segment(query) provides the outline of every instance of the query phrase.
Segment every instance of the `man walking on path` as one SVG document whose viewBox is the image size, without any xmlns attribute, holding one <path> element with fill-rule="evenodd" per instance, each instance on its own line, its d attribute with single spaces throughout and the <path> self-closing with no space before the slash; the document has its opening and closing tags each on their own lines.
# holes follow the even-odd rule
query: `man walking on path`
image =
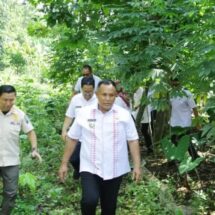
<svg viewBox="0 0 215 215">
<path fill-rule="evenodd" d="M 151 116 L 151 112 L 152 108 L 150 104 L 147 104 L 145 107 L 143 114 L 141 118 L 141 131 L 143 135 L 145 144 L 147 149 L 147 155 L 149 155 L 153 153 L 153 146 L 152 137 L 151 120 L 152 122 Z M 141 104 L 141 100 L 143 96 L 143 94 L 147 97 L 151 96 L 151 92 L 145 91 L 147 90 L 142 87 L 139 87 L 134 94 L 133 98 L 134 100 L 134 109 L 133 113 L 135 120 L 139 109 L 139 108 Z"/>
<path fill-rule="evenodd" d="M 19 169 L 20 160 L 19 155 L 19 135 L 21 130 L 26 133 L 31 144 L 32 152 L 32 157 L 37 157 L 41 162 L 41 157 L 37 150 L 37 140 L 36 135 L 33 129 L 34 129 L 31 123 L 27 117 L 24 112 L 23 112 L 14 105 L 16 97 L 16 91 L 14 87 L 10 85 L 2 85 L 0 88 L 0 175 L 3 180 L 3 198 L 0 211 L 0 215 L 9 215 L 14 207 L 16 195 L 18 187 Z"/>
<path fill-rule="evenodd" d="M 198 113 L 196 105 L 192 95 L 191 92 L 182 88 L 178 79 L 179 78 L 176 78 L 171 80 L 172 85 L 179 95 L 170 97 L 171 108 L 171 112 L 170 123 L 172 136 L 171 139 L 174 144 L 177 145 L 178 141 L 185 135 L 190 135 L 191 131 L 192 121 L 192 111 L 197 119 Z M 193 160 L 199 157 L 199 156 L 191 141 L 190 140 L 188 151 Z M 198 123 L 196 127 L 199 131 L 200 127 L 199 124 Z"/>
<path fill-rule="evenodd" d="M 93 78 L 94 77 L 84 77 L 81 82 L 81 93 L 77 94 L 73 97 L 67 110 L 62 130 L 62 138 L 66 143 L 66 139 L 67 133 L 75 118 L 79 110 L 83 107 L 97 103 L 97 99 L 95 94 L 94 93 L 95 82 Z M 72 165 L 74 169 L 73 178 L 78 180 L 79 176 L 80 154 L 81 140 L 80 142 L 80 139 L 76 146 L 75 150 L 70 160 Z"/>
<path fill-rule="evenodd" d="M 59 171 L 59 176 L 62 182 L 64 182 L 68 169 L 67 165 L 70 157 L 73 152 L 78 140 L 81 138 L 82 144 L 80 158 L 80 167 L 82 194 L 81 205 L 82 215 L 95 215 L 98 202 L 100 198 L 102 214 L 105 215 L 115 215 L 118 193 L 123 176 L 130 171 L 127 147 L 127 142 L 129 147 L 134 165 L 133 168 L 133 179 L 136 181 L 140 180 L 141 176 L 140 156 L 138 136 L 133 119 L 128 111 L 114 104 L 114 102 L 116 95 L 116 87 L 113 81 L 105 80 L 99 83 L 97 93 L 98 103 L 95 105 L 91 105 L 83 108 L 79 111 L 73 124 L 68 133 L 67 143 L 65 149 L 61 165 Z"/>
<path fill-rule="evenodd" d="M 95 86 L 94 91 L 96 91 L 98 84 L 101 80 L 99 77 L 93 74 L 92 67 L 89 65 L 84 65 L 82 69 L 82 76 L 78 78 L 78 79 L 75 85 L 74 90 L 74 95 L 81 92 L 81 82 L 84 77 L 93 77 L 93 78 L 95 82 Z"/>
</svg>

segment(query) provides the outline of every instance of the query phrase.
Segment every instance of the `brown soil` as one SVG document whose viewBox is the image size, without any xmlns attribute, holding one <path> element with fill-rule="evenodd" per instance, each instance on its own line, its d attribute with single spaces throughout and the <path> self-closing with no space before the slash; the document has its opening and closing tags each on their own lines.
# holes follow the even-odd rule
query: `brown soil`
<svg viewBox="0 0 215 215">
<path fill-rule="evenodd" d="M 146 162 L 145 166 L 154 176 L 163 181 L 167 180 L 171 180 L 176 190 L 174 196 L 177 202 L 184 204 L 188 204 L 189 200 L 193 197 L 193 193 L 197 191 L 203 191 L 207 196 L 207 212 L 203 213 L 210 215 L 215 211 L 215 200 L 214 202 L 215 196 L 215 162 L 212 160 L 214 155 L 207 152 L 203 153 L 198 153 L 206 159 L 197 167 L 197 169 L 190 172 L 186 175 L 180 176 L 178 172 L 177 165 L 175 162 L 168 162 L 161 153 L 157 154 L 153 154 L 147 155 L 143 149 L 142 156 Z"/>
</svg>

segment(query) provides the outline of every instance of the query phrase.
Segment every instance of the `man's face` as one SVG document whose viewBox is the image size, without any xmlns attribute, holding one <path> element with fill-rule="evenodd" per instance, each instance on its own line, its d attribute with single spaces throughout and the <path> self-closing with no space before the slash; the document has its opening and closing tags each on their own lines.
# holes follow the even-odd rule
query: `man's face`
<svg viewBox="0 0 215 215">
<path fill-rule="evenodd" d="M 91 99 L 94 93 L 94 89 L 92 85 L 84 85 L 82 88 L 82 93 L 83 97 L 87 100 Z"/>
<path fill-rule="evenodd" d="M 0 97 L 0 110 L 6 112 L 10 110 L 14 104 L 15 103 L 16 95 L 15 93 L 3 93 Z"/>
<path fill-rule="evenodd" d="M 82 76 L 87 77 L 89 77 L 91 74 L 90 70 L 86 68 L 85 67 L 82 71 Z"/>
<path fill-rule="evenodd" d="M 98 99 L 99 107 L 99 108 L 102 112 L 106 112 L 110 110 L 115 100 L 116 94 L 116 90 L 114 86 L 112 85 L 108 85 L 102 84 L 98 89 L 96 94 Z"/>
</svg>

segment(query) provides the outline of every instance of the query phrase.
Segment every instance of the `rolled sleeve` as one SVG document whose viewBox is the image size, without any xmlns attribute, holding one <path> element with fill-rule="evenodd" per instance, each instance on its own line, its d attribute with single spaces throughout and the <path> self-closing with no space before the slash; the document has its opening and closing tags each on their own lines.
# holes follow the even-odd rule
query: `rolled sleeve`
<svg viewBox="0 0 215 215">
<path fill-rule="evenodd" d="M 196 106 L 196 104 L 192 96 L 189 96 L 188 99 L 188 104 L 191 109 L 195 108 Z"/>
<path fill-rule="evenodd" d="M 24 117 L 25 118 L 23 118 L 21 127 L 23 132 L 26 133 L 27 133 L 34 129 L 34 128 L 31 123 L 29 119 L 25 114 Z"/>
<path fill-rule="evenodd" d="M 188 106 L 192 109 L 196 107 L 196 104 L 194 100 L 193 95 L 190 91 L 186 90 L 184 90 L 184 92 L 186 95 L 187 100 L 186 101 Z"/>
</svg>

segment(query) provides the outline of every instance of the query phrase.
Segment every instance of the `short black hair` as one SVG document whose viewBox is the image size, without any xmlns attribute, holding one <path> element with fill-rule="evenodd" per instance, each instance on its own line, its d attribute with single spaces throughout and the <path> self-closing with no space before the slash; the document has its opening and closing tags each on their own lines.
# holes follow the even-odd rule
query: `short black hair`
<svg viewBox="0 0 215 215">
<path fill-rule="evenodd" d="M 92 67 L 90 65 L 86 64 L 83 66 L 83 69 L 88 69 L 92 74 Z"/>
<path fill-rule="evenodd" d="M 14 87 L 11 85 L 1 85 L 0 88 L 0 96 L 4 93 L 15 93 L 16 96 L 16 91 L 15 87 Z"/>
<path fill-rule="evenodd" d="M 106 80 L 103 80 L 98 83 L 98 87 L 97 88 L 99 89 L 101 85 L 112 85 L 116 90 L 116 85 L 114 81 L 108 79 L 104 79 Z"/>
<path fill-rule="evenodd" d="M 95 87 L 95 81 L 93 77 L 91 76 L 89 77 L 83 77 L 81 81 L 81 87 L 82 89 L 84 85 L 89 85 L 93 86 L 94 89 Z"/>
</svg>

